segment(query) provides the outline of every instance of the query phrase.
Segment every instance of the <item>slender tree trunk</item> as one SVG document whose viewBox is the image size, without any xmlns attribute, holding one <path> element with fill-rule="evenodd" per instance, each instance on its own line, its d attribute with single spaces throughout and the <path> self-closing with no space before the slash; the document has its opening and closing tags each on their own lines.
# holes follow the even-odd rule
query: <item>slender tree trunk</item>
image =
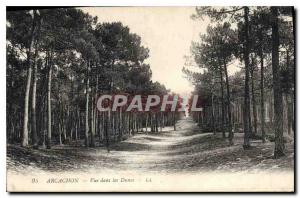
<svg viewBox="0 0 300 198">
<path fill-rule="evenodd" d="M 292 133 L 293 114 L 292 94 L 292 88 L 288 88 L 286 95 L 287 107 L 287 129 L 288 135 L 291 135 Z M 288 70 L 290 66 L 290 59 L 289 52 L 287 49 L 286 54 L 286 58 L 287 66 Z"/>
<path fill-rule="evenodd" d="M 45 148 L 46 148 L 46 127 L 47 119 L 46 112 L 42 111 L 42 115 L 43 123 L 46 123 L 44 124 L 43 125 L 43 129 L 42 127 L 43 131 L 43 135 L 42 139 L 43 137 L 42 143 L 42 147 Z M 46 98 L 44 104 L 43 109 L 47 109 L 46 103 L 47 105 Z"/>
<path fill-rule="evenodd" d="M 271 7 L 272 19 L 272 61 L 273 83 L 274 105 L 274 119 L 275 139 L 275 143 L 274 158 L 278 158 L 285 155 L 284 152 L 283 128 L 283 114 L 282 94 L 280 78 L 279 59 L 279 39 L 278 18 L 278 8 L 276 7 Z"/>
<path fill-rule="evenodd" d="M 76 120 L 75 135 L 75 139 L 77 142 L 78 138 L 78 132 L 80 124 L 80 111 L 78 105 L 76 105 Z"/>
<path fill-rule="evenodd" d="M 122 141 L 123 134 L 123 130 L 124 128 L 123 124 L 124 120 L 123 122 L 124 117 L 123 119 L 122 109 L 120 107 L 119 114 L 119 135 L 118 140 L 121 141 Z"/>
<path fill-rule="evenodd" d="M 75 113 L 74 105 L 75 107 L 74 100 L 74 77 L 71 77 L 71 98 L 72 96 L 71 100 L 70 115 L 69 123 L 70 135 L 70 139 L 72 142 L 73 138 L 73 134 L 75 130 L 76 126 Z"/>
<path fill-rule="evenodd" d="M 92 113 L 91 118 L 91 145 L 89 146 L 94 147 L 96 146 L 95 143 L 95 116 L 96 114 L 94 105 L 95 103 L 95 102 L 93 97 L 91 104 L 91 115 Z"/>
<path fill-rule="evenodd" d="M 22 145 L 23 147 L 28 146 L 28 112 L 29 100 L 30 86 L 31 82 L 32 68 L 30 62 L 30 53 L 28 53 L 28 64 L 29 62 L 28 68 L 27 79 L 25 95 L 24 114 L 23 128 L 22 137 Z"/>
<path fill-rule="evenodd" d="M 232 128 L 232 125 L 231 110 L 230 88 L 228 74 L 227 67 L 225 59 L 224 60 L 224 67 L 225 79 L 227 95 L 227 102 L 228 118 L 228 130 L 229 134 L 228 137 L 230 145 L 234 144 L 233 143 L 233 139 L 234 135 Z"/>
<path fill-rule="evenodd" d="M 89 147 L 89 74 L 90 64 L 89 66 L 90 62 L 88 61 L 87 62 L 86 80 L 86 102 L 85 106 L 86 110 L 85 115 L 85 146 L 88 147 Z"/>
<path fill-rule="evenodd" d="M 37 130 L 36 113 L 36 97 L 37 79 L 37 52 L 38 54 L 37 46 L 36 46 L 34 58 L 33 78 L 32 96 L 32 134 L 31 132 L 32 138 L 32 144 L 34 149 L 38 149 L 38 139 Z"/>
<path fill-rule="evenodd" d="M 54 123 L 57 121 L 58 123 L 59 139 L 59 144 L 62 145 L 62 139 L 63 123 L 63 111 L 61 102 L 60 97 L 60 92 L 58 92 L 58 108 L 57 113 L 58 117 L 57 115 L 57 119 L 56 121 L 53 117 Z M 55 128 L 54 129 L 55 131 Z"/>
<path fill-rule="evenodd" d="M 294 121 L 295 115 L 295 89 L 296 91 L 295 86 L 291 93 L 291 100 L 292 110 L 291 108 L 292 114 L 292 129 L 295 134 L 295 119 Z M 293 37 L 294 43 L 296 40 L 296 27 L 295 22 L 296 24 L 295 19 L 296 21 L 295 12 L 295 8 L 292 6 L 291 5 L 292 15 L 293 32 Z M 293 61 L 293 65 L 292 69 L 294 76 L 294 80 L 296 76 L 295 68 L 296 64 L 296 58 L 294 58 Z M 292 45 L 294 46 L 294 52 L 296 52 L 296 44 Z"/>
<path fill-rule="evenodd" d="M 246 43 L 244 47 L 244 55 L 245 69 L 245 73 L 244 102 L 243 116 L 244 122 L 244 143 L 243 148 L 245 149 L 249 149 L 250 147 L 250 137 L 251 131 L 249 119 L 250 117 L 250 105 L 249 86 L 249 51 L 250 47 L 249 38 L 249 23 L 248 19 L 249 9 L 246 5 L 244 8 L 245 29 L 245 39 Z"/>
<path fill-rule="evenodd" d="M 59 137 L 59 145 L 62 145 L 62 124 L 61 119 L 60 117 L 57 121 L 58 121 L 58 125 Z M 59 104 L 59 112 L 61 118 L 61 109 L 60 105 Z"/>
<path fill-rule="evenodd" d="M 260 60 L 261 68 L 260 91 L 261 99 L 260 99 L 261 121 L 261 129 L 262 137 L 262 141 L 264 144 L 266 140 L 265 127 L 265 113 L 264 96 L 264 65 L 263 50 L 261 45 L 260 54 Z M 262 38 L 261 38 L 260 42 L 262 43 Z M 262 33 L 261 36 L 262 37 Z"/>
<path fill-rule="evenodd" d="M 48 119 L 47 123 L 48 127 L 47 136 L 47 144 L 46 142 L 47 149 L 50 149 L 51 147 L 51 123 L 52 125 L 51 120 L 51 89 L 52 73 L 52 60 L 51 62 L 52 57 L 51 56 L 49 61 L 48 59 L 48 68 L 49 66 L 48 75 L 48 86 L 47 93 L 48 91 L 47 97 L 48 95 L 47 99 L 48 111 Z"/>
<path fill-rule="evenodd" d="M 111 113 L 111 127 L 112 131 L 111 129 L 113 137 L 113 141 L 116 142 L 116 136 L 115 123 L 116 119 L 115 121 L 115 114 L 112 110 Z"/>
<path fill-rule="evenodd" d="M 252 91 L 251 89 L 252 95 L 252 103 L 253 117 L 254 131 L 254 135 L 258 134 L 257 133 L 257 116 L 256 103 L 255 90 L 254 77 L 254 73 L 255 67 L 253 62 L 252 60 L 251 75 L 251 87 Z"/>
<path fill-rule="evenodd" d="M 224 128 L 225 122 L 225 111 L 224 96 L 224 92 L 223 77 L 223 72 L 221 68 L 220 69 L 220 75 L 221 91 L 221 123 L 222 137 L 224 138 L 226 137 L 225 132 L 225 126 Z"/>
</svg>

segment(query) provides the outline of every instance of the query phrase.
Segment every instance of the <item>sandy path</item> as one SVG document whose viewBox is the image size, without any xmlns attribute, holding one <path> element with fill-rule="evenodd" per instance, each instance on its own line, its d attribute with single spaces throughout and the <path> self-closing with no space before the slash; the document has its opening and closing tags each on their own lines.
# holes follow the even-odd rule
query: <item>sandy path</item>
<svg viewBox="0 0 300 198">
<path fill-rule="evenodd" d="M 242 150 L 243 134 L 235 134 L 234 142 L 234 146 L 229 146 L 228 141 L 221 138 L 221 133 L 215 136 L 211 133 L 202 133 L 197 124 L 188 117 L 178 121 L 176 125 L 177 130 L 175 132 L 172 127 L 166 127 L 162 132 L 143 134 L 137 134 L 124 141 L 112 145 L 109 154 L 104 147 L 91 148 L 77 147 L 54 147 L 50 150 L 43 149 L 37 150 L 26 149 L 15 146 L 8 146 L 8 152 L 7 163 L 10 171 L 23 172 L 40 171 L 63 172 L 68 171 L 96 173 L 122 172 L 125 171 L 137 171 L 158 173 L 165 172 L 190 172 L 222 170 L 231 171 L 266 169 L 276 169 L 280 170 L 285 169 L 292 170 L 294 163 L 294 159 L 293 144 L 287 144 L 287 156 L 276 160 L 272 158 L 274 144 L 270 142 L 265 144 L 258 141 L 252 141 L 253 149 L 246 151 Z"/>
<path fill-rule="evenodd" d="M 112 150 L 108 155 L 116 158 L 121 160 L 121 163 L 117 165 L 119 169 L 123 170 L 126 169 L 136 169 L 136 168 L 144 170 L 147 169 L 156 168 L 160 171 L 158 166 L 171 160 L 175 160 L 181 158 L 185 158 L 194 145 L 194 141 L 202 137 L 210 135 L 209 133 L 204 134 L 200 134 L 200 130 L 196 123 L 189 118 L 185 118 L 178 121 L 176 125 L 176 131 L 173 130 L 173 127 L 166 127 L 163 131 L 158 133 L 138 134 L 135 136 L 113 146 L 112 145 Z"/>
</svg>

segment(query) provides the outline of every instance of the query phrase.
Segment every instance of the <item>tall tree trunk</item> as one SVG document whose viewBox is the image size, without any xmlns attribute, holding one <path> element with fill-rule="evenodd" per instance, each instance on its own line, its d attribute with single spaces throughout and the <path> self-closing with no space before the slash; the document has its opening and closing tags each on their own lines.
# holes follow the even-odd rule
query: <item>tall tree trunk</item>
<svg viewBox="0 0 300 198">
<path fill-rule="evenodd" d="M 77 104 L 76 107 L 77 123 L 76 121 L 77 125 L 76 123 L 75 135 L 75 139 L 78 140 L 80 137 L 80 135 L 78 135 L 78 131 L 80 130 L 80 110 Z"/>
<path fill-rule="evenodd" d="M 45 148 L 46 148 L 46 128 L 47 116 L 46 112 L 42 111 L 42 122 L 43 120 L 42 124 L 43 122 L 42 126 L 43 124 L 42 128 L 43 132 L 42 137 L 42 147 Z M 46 97 L 44 100 L 43 109 L 47 109 L 47 104 Z"/>
<path fill-rule="evenodd" d="M 71 77 L 71 98 L 72 96 L 71 100 L 70 115 L 69 125 L 70 133 L 70 139 L 72 142 L 73 138 L 73 134 L 76 127 L 75 111 L 74 106 L 75 106 L 74 101 L 74 77 Z"/>
<path fill-rule="evenodd" d="M 31 135 L 33 147 L 34 149 L 38 149 L 39 141 L 38 135 L 37 132 L 37 122 L 36 101 L 36 97 L 37 79 L 37 63 L 38 49 L 38 45 L 41 26 L 41 18 L 37 17 L 37 11 L 34 11 L 34 18 L 37 19 L 36 22 L 36 32 L 34 37 L 36 37 L 34 42 L 35 46 L 34 62 L 33 73 L 33 78 L 32 97 L 32 133 Z"/>
<path fill-rule="evenodd" d="M 293 108 L 292 99 L 292 95 L 293 94 L 289 93 L 287 95 L 287 106 L 288 122 L 288 134 L 291 135 L 292 133 L 293 116 Z"/>
<path fill-rule="evenodd" d="M 246 5 L 244 8 L 245 29 L 245 41 L 244 52 L 245 72 L 245 78 L 244 97 L 244 107 L 243 111 L 244 127 L 244 143 L 243 147 L 244 149 L 248 149 L 250 146 L 250 135 L 252 132 L 251 133 L 250 122 L 250 105 L 249 86 L 249 51 L 250 47 L 249 38 L 249 18 L 248 20 L 249 9 Z"/>
<path fill-rule="evenodd" d="M 36 38 L 35 38 L 37 14 L 37 10 L 33 11 L 33 16 L 31 30 L 31 34 L 28 51 L 27 52 L 27 61 L 28 67 L 27 78 L 25 94 L 24 105 L 24 112 L 23 123 L 22 140 L 21 144 L 23 147 L 28 146 L 28 127 L 29 107 L 29 99 L 32 74 L 32 49 Z"/>
<path fill-rule="evenodd" d="M 255 92 L 254 75 L 255 66 L 252 60 L 251 69 L 251 87 L 252 91 L 251 89 L 252 95 L 252 103 L 253 117 L 254 133 L 255 136 L 257 133 L 257 116 L 256 101 Z"/>
<path fill-rule="evenodd" d="M 59 145 L 62 145 L 62 136 L 63 124 L 62 119 L 63 121 L 63 114 L 62 105 L 60 101 L 60 93 L 58 93 L 58 109 L 57 111 L 59 116 L 57 116 L 58 120 L 57 118 L 58 125 L 59 137 Z M 55 120 L 54 121 L 55 123 Z"/>
<path fill-rule="evenodd" d="M 25 97 L 24 112 L 24 116 L 22 138 L 22 145 L 23 147 L 28 146 L 28 113 L 29 99 L 30 87 L 31 81 L 32 69 L 31 64 L 29 58 L 30 60 L 30 53 L 31 52 L 27 53 L 28 65 L 27 81 L 26 86 Z"/>
<path fill-rule="evenodd" d="M 295 116 L 294 114 L 296 109 L 295 108 L 295 90 L 296 90 L 294 86 L 294 90 L 293 88 L 291 95 L 292 111 L 292 128 L 295 133 L 295 119 L 294 121 Z M 291 7 L 292 11 L 292 16 L 293 32 L 293 39 L 295 43 L 296 39 L 296 31 L 295 27 L 296 29 L 295 20 L 296 20 L 295 13 L 295 9 L 292 5 Z M 294 58 L 292 70 L 294 75 L 294 80 L 296 76 L 295 68 L 296 64 L 296 58 Z M 292 45 L 294 46 L 294 50 L 292 51 L 296 52 L 296 44 Z"/>
<path fill-rule="evenodd" d="M 36 46 L 34 58 L 33 78 L 32 96 L 32 104 L 31 108 L 32 112 L 32 132 L 31 134 L 32 138 L 32 142 L 33 148 L 38 149 L 38 139 L 37 130 L 36 113 L 36 97 L 37 79 L 37 55 L 38 53 L 37 46 Z"/>
<path fill-rule="evenodd" d="M 85 146 L 88 147 L 89 147 L 89 75 L 90 63 L 91 62 L 87 61 L 86 79 L 86 102 L 85 106 L 86 110 L 85 115 Z"/>
<path fill-rule="evenodd" d="M 265 143 L 266 139 L 265 141 L 266 136 L 265 131 L 265 113 L 264 96 L 264 66 L 263 49 L 261 45 L 260 50 L 260 52 L 259 52 L 261 68 L 260 73 L 261 71 L 260 80 L 260 93 L 261 97 L 260 102 L 261 124 L 262 142 Z M 262 32 L 260 36 L 261 37 L 260 40 L 261 44 L 263 41 L 262 36 Z"/>
<path fill-rule="evenodd" d="M 123 124 L 124 123 L 123 118 L 124 120 L 123 116 L 124 116 L 122 113 L 122 108 L 120 108 L 119 113 L 119 135 L 118 140 L 121 141 L 122 141 L 124 127 Z"/>
<path fill-rule="evenodd" d="M 51 89 L 52 73 L 52 60 L 51 62 L 52 57 L 50 55 L 50 59 L 48 61 L 48 65 L 49 69 L 48 70 L 48 80 L 47 93 L 47 97 L 48 113 L 48 119 L 47 123 L 48 127 L 47 136 L 47 144 L 46 142 L 47 149 L 50 149 L 51 147 Z"/>
<path fill-rule="evenodd" d="M 278 8 L 276 7 L 271 7 L 272 19 L 272 61 L 273 83 L 274 105 L 274 119 L 275 139 L 275 143 L 274 158 L 278 158 L 285 155 L 284 152 L 283 128 L 283 114 L 282 94 L 280 78 L 279 57 L 279 39 L 278 18 Z"/>
<path fill-rule="evenodd" d="M 221 123 L 222 137 L 224 138 L 226 137 L 225 132 L 225 111 L 224 96 L 224 90 L 223 75 L 222 67 L 220 67 L 220 75 L 221 91 Z"/>
<path fill-rule="evenodd" d="M 228 118 L 228 130 L 229 134 L 228 137 L 230 145 L 234 144 L 233 143 L 233 139 L 234 135 L 232 128 L 232 125 L 231 110 L 230 88 L 228 74 L 227 67 L 225 59 L 224 60 L 224 67 L 225 79 L 227 95 L 227 102 Z"/>
<path fill-rule="evenodd" d="M 91 107 L 91 145 L 89 146 L 93 147 L 97 146 L 95 144 L 95 118 L 96 114 L 94 105 L 95 103 L 94 98 L 92 98 Z"/>
<path fill-rule="evenodd" d="M 287 108 L 287 129 L 288 135 L 291 135 L 292 133 L 293 114 L 293 110 L 292 97 L 293 99 L 292 95 L 293 95 L 292 87 L 289 87 L 286 94 Z M 286 53 L 286 57 L 287 67 L 289 71 L 290 63 L 289 65 L 290 61 L 289 51 L 287 49 Z"/>
</svg>

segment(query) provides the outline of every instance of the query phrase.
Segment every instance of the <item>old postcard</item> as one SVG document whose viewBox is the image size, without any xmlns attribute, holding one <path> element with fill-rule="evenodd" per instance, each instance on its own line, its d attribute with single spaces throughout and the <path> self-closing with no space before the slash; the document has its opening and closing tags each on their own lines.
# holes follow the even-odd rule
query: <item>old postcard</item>
<svg viewBox="0 0 300 198">
<path fill-rule="evenodd" d="M 193 7 L 47 7 L 6 7 L 6 92 L 7 192 L 294 192 L 295 131 L 295 7 L 253 7 L 243 6 L 209 7 Z"/>
</svg>

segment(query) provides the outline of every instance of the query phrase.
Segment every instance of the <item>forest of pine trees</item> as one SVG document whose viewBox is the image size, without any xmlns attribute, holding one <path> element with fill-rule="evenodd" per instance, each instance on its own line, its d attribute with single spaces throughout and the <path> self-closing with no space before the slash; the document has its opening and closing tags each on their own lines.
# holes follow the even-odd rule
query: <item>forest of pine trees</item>
<svg viewBox="0 0 300 198">
<path fill-rule="evenodd" d="M 198 7 L 192 18 L 196 20 L 209 19 L 211 23 L 208 27 L 206 33 L 201 35 L 200 41 L 192 43 L 191 52 L 191 57 L 195 60 L 197 67 L 201 68 L 202 72 L 194 72 L 186 66 L 182 70 L 195 87 L 194 94 L 201 95 L 201 101 L 197 101 L 203 106 L 203 112 L 191 112 L 194 119 L 205 131 L 221 132 L 224 138 L 228 138 L 230 144 L 234 144 L 234 133 L 244 132 L 244 149 L 251 149 L 251 140 L 260 140 L 264 142 L 268 139 L 275 142 L 274 157 L 278 158 L 286 154 L 284 143 L 289 138 L 293 138 L 295 130 L 295 57 L 295 13 L 293 7 L 245 7 L 221 7 L 217 8 L 207 7 Z M 240 70 L 229 76 L 230 64 L 240 68 Z"/>
<path fill-rule="evenodd" d="M 170 92 L 164 85 L 151 80 L 152 73 L 149 65 L 144 62 L 149 56 L 149 50 L 141 44 L 141 38 L 120 22 L 104 23 L 76 8 L 62 8 L 56 9 L 22 10 L 7 12 L 7 41 L 6 45 L 7 51 L 7 143 L 12 144 L 19 144 L 23 147 L 27 147 L 36 149 L 43 148 L 49 149 L 54 145 L 71 145 L 91 147 L 100 146 L 106 146 L 109 152 L 110 144 L 121 141 L 141 131 L 153 133 L 159 133 L 164 126 L 174 126 L 180 114 L 172 112 L 161 112 L 154 109 L 148 112 L 124 111 L 121 108 L 117 111 L 99 112 L 96 107 L 97 98 L 102 94 L 136 94 L 147 95 L 151 94 L 164 95 Z"/>
<path fill-rule="evenodd" d="M 96 107 L 97 99 L 101 94 L 121 94 L 161 95 L 170 94 L 170 90 L 158 82 L 152 82 L 150 65 L 145 62 L 149 55 L 149 49 L 141 45 L 141 38 L 120 22 L 104 23 L 77 8 L 61 8 L 57 9 L 22 10 L 7 12 L 7 36 L 6 40 L 7 58 L 7 143 L 12 144 L 19 144 L 23 147 L 50 149 L 54 145 L 76 145 L 89 147 L 106 146 L 109 151 L 110 144 L 122 141 L 139 132 L 149 132 L 158 133 L 164 126 L 173 126 L 176 131 L 176 122 L 182 114 L 169 111 L 163 112 L 153 108 L 150 112 L 126 111 L 121 108 L 116 111 L 99 112 Z M 205 34 L 200 35 L 200 42 L 193 42 L 191 48 L 191 57 L 202 71 L 200 73 L 190 70 L 187 65 L 183 68 L 183 72 L 195 87 L 193 95 L 199 95 L 201 99 L 197 102 L 203 107 L 203 112 L 189 112 L 204 132 L 221 132 L 223 138 L 228 138 L 230 146 L 234 144 L 234 133 L 244 132 L 244 149 L 251 149 L 251 140 L 260 139 L 263 143 L 268 139 L 275 142 L 274 157 L 278 158 L 285 154 L 284 142 L 286 138 L 293 138 L 295 107 L 295 46 L 294 41 L 295 16 L 293 7 L 197 7 L 192 20 L 210 19 L 210 23 Z M 241 68 L 233 74 L 229 72 L 232 65 Z"/>
<path fill-rule="evenodd" d="M 294 7 L 255 6 L 197 7 L 8 7 L 6 12 L 6 192 L 13 192 L 248 192 L 295 192 L 295 168 L 296 130 L 295 121 L 296 97 L 295 12 Z"/>
</svg>

